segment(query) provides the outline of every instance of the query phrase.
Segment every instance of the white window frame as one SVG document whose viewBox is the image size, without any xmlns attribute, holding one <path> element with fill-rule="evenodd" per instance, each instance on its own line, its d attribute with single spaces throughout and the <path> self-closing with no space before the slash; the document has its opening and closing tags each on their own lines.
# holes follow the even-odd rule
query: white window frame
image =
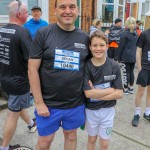
<svg viewBox="0 0 150 150">
<path fill-rule="evenodd" d="M 45 11 L 42 11 L 42 19 L 43 19 L 48 22 L 49 22 L 49 6 L 48 8 L 49 4 L 49 0 L 38 0 L 38 4 L 41 8 L 41 9 Z M 0 25 L 7 24 L 9 22 L 9 18 L 8 15 L 0 15 L 0 19 L 1 17 L 0 21 Z M 20 0 L 23 2 L 27 5 L 28 5 L 28 0 Z M 31 15 L 30 16 L 29 14 L 28 20 L 33 17 Z"/>
<path fill-rule="evenodd" d="M 123 19 L 124 21 L 125 7 L 126 0 L 123 0 L 123 5 L 119 4 L 119 0 L 114 0 L 114 3 L 104 3 L 103 0 L 98 0 L 97 3 L 97 16 L 98 18 L 102 18 L 102 6 L 105 5 L 110 5 L 114 6 L 113 21 L 117 18 L 118 18 L 118 5 L 119 6 L 123 7 Z M 105 27 L 105 22 L 104 25 Z M 116 9 L 117 11 L 115 11 Z"/>
</svg>

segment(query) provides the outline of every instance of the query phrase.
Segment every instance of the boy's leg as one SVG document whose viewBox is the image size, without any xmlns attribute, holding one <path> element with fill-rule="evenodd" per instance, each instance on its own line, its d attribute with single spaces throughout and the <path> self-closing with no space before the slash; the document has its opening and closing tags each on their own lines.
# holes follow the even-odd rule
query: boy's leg
<svg viewBox="0 0 150 150">
<path fill-rule="evenodd" d="M 108 150 L 109 142 L 109 140 L 107 139 L 103 139 L 101 137 L 99 141 L 100 145 L 100 150 Z"/>
<path fill-rule="evenodd" d="M 97 136 L 91 136 L 89 135 L 88 137 L 87 150 L 95 150 L 95 145 L 97 138 Z"/>
<path fill-rule="evenodd" d="M 20 113 L 21 112 L 13 112 L 9 110 L 8 109 L 8 113 L 6 123 L 4 129 L 3 138 L 3 142 L 2 146 L 4 147 L 8 147 L 11 140 L 15 132 L 17 125 L 18 120 Z"/>
</svg>

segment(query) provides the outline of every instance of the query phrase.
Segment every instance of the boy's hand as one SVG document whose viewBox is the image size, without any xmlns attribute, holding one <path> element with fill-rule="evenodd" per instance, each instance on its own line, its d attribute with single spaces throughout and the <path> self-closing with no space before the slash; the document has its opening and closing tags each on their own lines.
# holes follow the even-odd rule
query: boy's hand
<svg viewBox="0 0 150 150">
<path fill-rule="evenodd" d="M 94 89 L 93 83 L 89 80 L 89 82 L 88 82 L 90 87 L 93 89 Z"/>
</svg>

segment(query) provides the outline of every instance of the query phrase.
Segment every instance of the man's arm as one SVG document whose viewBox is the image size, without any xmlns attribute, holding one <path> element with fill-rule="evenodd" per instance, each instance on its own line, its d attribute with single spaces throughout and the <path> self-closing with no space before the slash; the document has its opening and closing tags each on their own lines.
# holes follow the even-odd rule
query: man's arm
<svg viewBox="0 0 150 150">
<path fill-rule="evenodd" d="M 41 59 L 29 59 L 28 68 L 28 72 L 30 84 L 33 95 L 34 96 L 35 104 L 38 115 L 46 117 L 50 115 L 49 111 L 43 100 L 41 90 L 41 88 L 39 74 L 39 68 L 41 64 Z"/>
<path fill-rule="evenodd" d="M 140 72 L 141 68 L 141 60 L 142 52 L 142 48 L 138 47 L 137 46 L 136 55 L 136 59 L 138 71 Z"/>
</svg>

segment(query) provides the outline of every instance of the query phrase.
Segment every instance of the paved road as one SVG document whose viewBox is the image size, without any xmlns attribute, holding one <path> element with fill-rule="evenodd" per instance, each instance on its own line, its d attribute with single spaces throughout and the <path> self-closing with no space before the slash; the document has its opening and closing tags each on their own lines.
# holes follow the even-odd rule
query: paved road
<svg viewBox="0 0 150 150">
<path fill-rule="evenodd" d="M 143 119 L 143 115 L 145 107 L 145 96 L 143 97 L 141 118 L 140 121 L 139 125 L 137 128 L 131 126 L 131 122 L 134 112 L 134 101 L 135 93 L 132 95 L 126 95 L 120 100 L 118 100 L 116 107 L 116 115 L 115 120 L 114 127 L 111 140 L 110 141 L 110 146 L 109 150 L 150 150 L 150 122 L 147 121 Z M 18 144 L 18 143 L 24 146 L 28 146 L 32 148 L 33 149 L 35 149 L 35 145 L 37 141 L 37 132 L 32 134 L 33 133 L 28 133 L 28 130 L 26 124 L 20 119 L 18 123 L 18 125 L 16 133 L 14 137 L 11 142 L 12 146 L 14 144 Z M 56 134 L 51 150 L 63 150 L 63 146 L 64 138 L 63 139 L 62 129 L 60 128 Z M 78 129 L 78 143 L 77 150 L 86 150 L 87 136 L 87 135 L 86 131 L 81 131 L 83 130 Z M 6 117 L 7 111 L 8 110 L 4 110 L 0 112 L 0 137 L 2 137 L 4 122 Z M 29 114 L 33 117 L 34 106 L 29 109 Z M 98 141 L 96 145 L 96 150 L 100 150 L 99 149 Z M 136 75 L 137 75 L 137 71 L 135 70 Z M 136 90 L 136 85 L 135 88 Z"/>
</svg>

